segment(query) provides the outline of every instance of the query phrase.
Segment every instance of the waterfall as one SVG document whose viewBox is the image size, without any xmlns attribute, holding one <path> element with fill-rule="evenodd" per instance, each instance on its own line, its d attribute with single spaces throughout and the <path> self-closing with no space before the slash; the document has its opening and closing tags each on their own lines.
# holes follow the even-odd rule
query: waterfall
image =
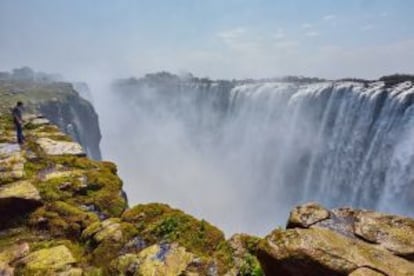
<svg viewBox="0 0 414 276">
<path fill-rule="evenodd" d="M 410 207 L 414 196 L 414 87 L 409 81 L 389 88 L 382 82 L 365 83 L 359 82 L 323 82 L 308 84 L 281 82 L 235 83 L 218 82 L 206 83 L 174 80 L 166 83 L 140 83 L 116 88 L 118 97 L 126 99 L 128 128 L 131 139 L 123 142 L 127 149 L 121 156 L 114 154 L 114 159 L 120 163 L 120 172 L 126 183 L 125 188 L 132 203 L 147 201 L 163 201 L 210 220 L 229 232 L 244 231 L 263 234 L 278 224 L 283 225 L 292 205 L 307 201 L 317 201 L 329 207 L 349 205 L 355 207 L 370 208 L 414 216 L 414 208 Z"/>
</svg>

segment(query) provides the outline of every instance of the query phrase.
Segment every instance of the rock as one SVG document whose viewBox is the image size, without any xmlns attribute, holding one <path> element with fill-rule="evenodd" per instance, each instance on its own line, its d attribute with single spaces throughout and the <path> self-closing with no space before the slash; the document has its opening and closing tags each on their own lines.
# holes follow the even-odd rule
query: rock
<svg viewBox="0 0 414 276">
<path fill-rule="evenodd" d="M 19 145 L 11 143 L 0 143 L 0 184 L 18 180 L 24 177 L 24 169 L 25 159 Z"/>
<path fill-rule="evenodd" d="M 356 215 L 354 229 L 355 227 L 355 234 L 370 242 L 378 244 L 397 255 L 413 260 L 414 258 L 414 219 L 399 216 L 383 214 L 381 213 L 369 211 L 361 211 Z"/>
<path fill-rule="evenodd" d="M 380 245 L 394 254 L 405 258 L 409 260 L 414 260 L 414 219 L 371 211 L 349 208 L 339 208 L 328 211 L 319 205 L 316 209 L 313 203 L 309 203 L 295 208 L 291 213 L 288 223 L 288 228 L 300 227 L 301 228 L 313 228 L 311 227 L 325 228 L 348 237 L 361 240 Z M 326 217 L 323 219 L 312 219 L 313 223 L 308 223 L 307 218 L 321 218 Z M 329 212 L 329 216 L 321 215 L 325 212 L 320 210 L 325 210 Z M 315 214 L 311 214 L 314 210 Z"/>
<path fill-rule="evenodd" d="M 23 121 L 30 121 L 40 118 L 45 118 L 40 114 L 28 113 L 24 113 L 26 114 L 23 114 Z"/>
<path fill-rule="evenodd" d="M 71 177 L 76 178 L 76 177 L 81 175 L 82 171 L 80 170 L 67 170 L 63 171 L 52 171 L 41 174 L 41 176 L 42 180 L 47 181 L 54 179 L 60 178 Z"/>
<path fill-rule="evenodd" d="M 326 228 L 333 231 L 348 237 L 353 238 L 357 238 L 354 233 L 354 229 L 355 215 L 360 211 L 355 209 L 349 208 L 337 208 L 339 209 L 334 209 L 330 211 L 330 216 L 326 219 L 318 222 L 311 226 L 311 227 L 315 226 L 316 227 Z"/>
<path fill-rule="evenodd" d="M 363 267 L 361 267 L 352 272 L 349 276 L 383 276 L 385 275 L 381 273 L 369 268 Z"/>
<path fill-rule="evenodd" d="M 113 264 L 112 267 L 113 272 L 117 274 L 130 275 L 140 275 L 145 276 L 160 275 L 171 276 L 182 275 L 195 256 L 191 253 L 187 252 L 185 248 L 181 247 L 174 243 L 175 244 L 156 244 L 143 250 L 138 254 L 127 254 L 118 258 Z"/>
<path fill-rule="evenodd" d="M 71 269 L 71 265 L 77 262 L 70 251 L 65 245 L 60 245 L 55 247 L 44 249 L 39 250 L 34 252 L 30 254 L 24 258 L 19 262 L 19 266 L 21 266 L 21 269 L 29 274 L 30 273 L 39 273 L 43 271 L 50 273 L 51 271 L 62 272 L 66 272 Z"/>
<path fill-rule="evenodd" d="M 42 199 L 41 198 L 38 191 L 30 182 L 26 181 L 18 181 L 20 182 L 15 182 L 13 183 L 0 186 L 0 202 L 5 200 L 8 199 L 20 199 L 30 201 L 34 201 L 38 202 Z"/>
<path fill-rule="evenodd" d="M 14 268 L 10 266 L 6 263 L 2 262 L 0 262 L 0 275 L 3 276 L 13 276 L 14 274 Z"/>
<path fill-rule="evenodd" d="M 12 262 L 13 262 L 27 255 L 30 249 L 28 243 L 23 243 L 21 244 L 17 244 L 1 250 L 0 255 L 0 275 L 3 276 L 10 276 L 14 275 L 14 268 L 10 266 Z"/>
<path fill-rule="evenodd" d="M 82 148 L 78 143 L 74 142 L 61 141 L 57 141 L 47 138 L 39 138 L 36 142 L 43 150 L 47 155 L 69 155 L 82 156 L 86 156 Z"/>
<path fill-rule="evenodd" d="M 291 212 L 288 220 L 287 227 L 288 228 L 300 227 L 307 228 L 312 225 L 318 222 L 329 218 L 329 211 L 322 206 L 316 203 L 312 202 L 295 207 Z"/>
<path fill-rule="evenodd" d="M 100 243 L 105 240 L 111 240 L 115 242 L 120 242 L 123 236 L 122 233 L 122 228 L 119 219 L 108 219 L 102 222 L 98 222 L 93 224 L 84 230 L 82 236 L 84 239 L 93 238 L 96 243 Z"/>
<path fill-rule="evenodd" d="M 11 246 L 2 250 L 0 253 L 0 262 L 6 263 L 10 263 L 25 256 L 29 253 L 30 249 L 30 247 L 28 243 L 24 242 L 23 243 Z"/>
<path fill-rule="evenodd" d="M 285 231 L 277 230 L 268 235 L 259 245 L 258 258 L 266 275 L 304 275 L 305 270 L 307 275 L 347 275 L 358 269 L 365 267 L 370 268 L 386 275 L 413 275 L 414 271 L 414 264 L 395 256 L 388 252 L 358 240 L 352 239 L 326 229 L 316 227 L 308 229 L 289 229 Z"/>
<path fill-rule="evenodd" d="M 0 223 L 0 229 L 7 225 L 7 221 L 21 215 L 26 213 L 42 205 L 41 198 L 38 191 L 30 182 L 26 181 L 17 182 L 0 186 L 0 212 L 2 215 L 2 223 Z"/>
<path fill-rule="evenodd" d="M 56 276 L 80 276 L 84 275 L 83 272 L 84 271 L 80 268 L 71 268 L 66 271 L 56 273 Z"/>
<path fill-rule="evenodd" d="M 262 275 L 260 264 L 255 256 L 257 252 L 257 247 L 260 240 L 259 238 L 251 236 L 244 234 L 235 234 L 227 241 L 232 251 L 234 267 L 225 275 Z"/>
<path fill-rule="evenodd" d="M 31 124 L 29 125 L 36 126 L 46 125 L 50 124 L 50 121 L 48 119 L 44 118 L 36 118 L 34 119 L 29 122 Z"/>
</svg>

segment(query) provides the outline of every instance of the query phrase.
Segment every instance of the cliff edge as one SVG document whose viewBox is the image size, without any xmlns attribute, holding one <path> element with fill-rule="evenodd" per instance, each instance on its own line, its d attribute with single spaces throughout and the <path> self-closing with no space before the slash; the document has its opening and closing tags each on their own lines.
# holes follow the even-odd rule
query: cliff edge
<svg viewBox="0 0 414 276">
<path fill-rule="evenodd" d="M 414 275 L 414 219 L 359 209 L 343 208 L 329 210 L 316 203 L 309 203 L 293 208 L 286 229 L 277 229 L 262 239 L 239 233 L 226 240 L 222 231 L 206 221 L 197 219 L 181 211 L 159 203 L 141 204 L 129 208 L 115 165 L 110 162 L 88 159 L 81 146 L 42 116 L 32 115 L 26 116 L 25 133 L 28 141 L 22 148 L 16 145 L 11 117 L 0 113 L 0 275 L 226 275 L 353 275 Z"/>
<path fill-rule="evenodd" d="M 89 157 L 97 160 L 101 160 L 101 154 L 99 146 L 101 138 L 100 128 L 99 127 L 98 116 L 91 103 L 80 96 L 71 83 L 63 82 L 41 82 L 33 80 L 0 79 L 0 113 L 7 114 L 17 101 L 23 101 L 27 112 L 40 113 L 60 128 L 64 132 L 81 144 Z"/>
</svg>

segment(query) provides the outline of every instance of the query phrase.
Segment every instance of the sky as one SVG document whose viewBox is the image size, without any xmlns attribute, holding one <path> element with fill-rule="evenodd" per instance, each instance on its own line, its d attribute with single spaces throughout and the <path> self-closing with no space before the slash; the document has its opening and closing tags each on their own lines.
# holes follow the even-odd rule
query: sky
<svg viewBox="0 0 414 276">
<path fill-rule="evenodd" d="M 141 76 L 149 72 L 165 70 L 175 73 L 191 72 L 199 77 L 222 78 L 259 78 L 289 75 L 299 75 L 329 78 L 355 77 L 362 78 L 374 78 L 393 73 L 414 73 L 414 19 L 412 15 L 414 1 L 408 0 L 285 0 L 79 0 L 0 0 L 0 71 L 26 65 L 40 71 L 61 73 L 69 79 L 86 80 L 102 76 L 113 77 Z"/>
</svg>

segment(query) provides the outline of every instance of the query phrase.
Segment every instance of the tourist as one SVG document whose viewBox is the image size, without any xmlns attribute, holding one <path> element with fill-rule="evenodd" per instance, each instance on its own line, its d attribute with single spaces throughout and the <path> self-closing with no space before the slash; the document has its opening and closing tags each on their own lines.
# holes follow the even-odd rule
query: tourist
<svg viewBox="0 0 414 276">
<path fill-rule="evenodd" d="M 17 142 L 21 145 L 23 145 L 25 140 L 23 133 L 23 119 L 22 115 L 23 111 L 23 104 L 20 100 L 13 109 L 12 112 L 13 120 L 15 125 L 17 137 Z"/>
</svg>

